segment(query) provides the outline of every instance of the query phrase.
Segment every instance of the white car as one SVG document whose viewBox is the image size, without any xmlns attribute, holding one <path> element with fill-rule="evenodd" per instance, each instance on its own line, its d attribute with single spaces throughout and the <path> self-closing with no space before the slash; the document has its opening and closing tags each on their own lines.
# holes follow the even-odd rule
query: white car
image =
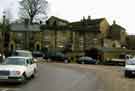
<svg viewBox="0 0 135 91">
<path fill-rule="evenodd" d="M 35 63 L 36 61 L 37 63 L 38 59 L 33 58 L 32 53 L 31 51 L 25 50 L 16 50 L 14 51 L 13 51 L 11 55 L 13 56 L 17 56 L 28 57 L 32 58 Z"/>
<path fill-rule="evenodd" d="M 6 58 L 4 63 L 1 65 L 0 66 L 0 81 L 9 82 L 22 82 L 22 83 L 27 81 L 27 78 L 30 78 L 35 76 L 37 69 L 37 64 L 34 63 L 30 57 L 25 57 L 14 56 Z"/>
<path fill-rule="evenodd" d="M 10 55 L 14 56 L 18 56 L 27 57 L 31 57 L 32 59 L 32 52 L 27 50 L 17 50 L 13 51 L 14 52 Z"/>
<path fill-rule="evenodd" d="M 131 58 L 133 59 L 126 60 L 125 68 L 124 72 L 125 70 L 125 77 L 128 77 L 134 75 L 135 77 L 135 58 Z"/>
</svg>

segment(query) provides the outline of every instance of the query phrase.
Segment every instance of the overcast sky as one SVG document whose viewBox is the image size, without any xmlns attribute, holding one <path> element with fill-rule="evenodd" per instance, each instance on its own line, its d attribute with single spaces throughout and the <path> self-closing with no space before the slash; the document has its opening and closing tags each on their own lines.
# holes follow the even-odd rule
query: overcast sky
<svg viewBox="0 0 135 91">
<path fill-rule="evenodd" d="M 87 18 L 88 15 L 92 17 L 90 18 L 100 18 L 104 17 L 108 20 L 109 24 L 112 24 L 113 20 L 116 20 L 116 23 L 122 26 L 126 29 L 129 34 L 135 34 L 135 22 L 134 24 L 135 18 L 135 10 L 134 12 L 135 5 L 134 0 L 48 0 L 50 7 L 50 16 L 56 16 L 60 18 L 65 19 L 69 21 L 78 21 L 84 16 L 86 16 Z M 2 15 L 3 10 L 6 9 L 10 9 L 12 12 L 12 16 L 14 19 L 17 15 L 17 7 L 19 6 L 17 1 L 21 1 L 19 0 L 1 0 L 2 2 L 0 4 L 0 15 Z"/>
</svg>

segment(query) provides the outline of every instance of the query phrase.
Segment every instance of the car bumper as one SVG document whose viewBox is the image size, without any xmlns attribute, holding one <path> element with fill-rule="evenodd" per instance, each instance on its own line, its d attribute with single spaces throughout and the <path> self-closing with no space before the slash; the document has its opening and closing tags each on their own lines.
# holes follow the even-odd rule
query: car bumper
<svg viewBox="0 0 135 91">
<path fill-rule="evenodd" d="M 17 83 L 15 82 L 20 83 L 24 80 L 22 80 L 21 77 L 6 77 L 8 78 L 3 78 L 1 79 L 0 77 L 0 82 L 14 82 Z"/>
<path fill-rule="evenodd" d="M 135 75 L 135 70 L 125 70 L 125 73 L 129 75 Z"/>
</svg>

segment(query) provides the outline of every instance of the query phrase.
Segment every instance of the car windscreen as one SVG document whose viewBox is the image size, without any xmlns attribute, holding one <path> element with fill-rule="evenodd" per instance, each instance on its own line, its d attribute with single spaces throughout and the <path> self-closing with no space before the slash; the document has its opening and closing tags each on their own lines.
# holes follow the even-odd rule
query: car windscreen
<svg viewBox="0 0 135 91">
<path fill-rule="evenodd" d="M 135 60 L 131 59 L 133 60 L 128 60 L 126 63 L 126 64 L 131 65 L 135 65 Z"/>
<path fill-rule="evenodd" d="M 13 65 L 25 65 L 25 59 L 21 58 L 8 58 L 6 59 L 4 64 Z"/>
</svg>

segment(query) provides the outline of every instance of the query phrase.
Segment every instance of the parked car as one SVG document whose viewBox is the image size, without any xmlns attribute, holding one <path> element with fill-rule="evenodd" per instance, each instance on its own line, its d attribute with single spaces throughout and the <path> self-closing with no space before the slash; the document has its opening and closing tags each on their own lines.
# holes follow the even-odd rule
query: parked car
<svg viewBox="0 0 135 91">
<path fill-rule="evenodd" d="M 39 62 L 45 61 L 44 58 L 44 53 L 40 51 L 34 51 L 33 50 L 32 55 L 34 58 L 35 59 Z"/>
<path fill-rule="evenodd" d="M 34 61 L 37 62 L 38 60 L 34 58 L 31 51 L 23 50 L 16 50 L 12 52 L 11 56 L 16 56 L 29 57 Z"/>
<path fill-rule="evenodd" d="M 48 52 L 46 55 L 45 59 L 51 59 L 53 61 L 59 61 L 64 62 L 65 59 L 68 59 L 66 55 L 64 53 L 60 52 Z"/>
<path fill-rule="evenodd" d="M 110 60 L 108 60 L 112 62 L 112 63 L 125 65 L 126 60 L 132 59 L 134 57 L 132 55 L 122 54 L 118 57 L 120 58 L 113 58 Z"/>
<path fill-rule="evenodd" d="M 32 57 L 32 52 L 31 51 L 23 50 L 17 50 L 13 51 L 11 55 L 14 56 L 19 56 L 28 57 Z"/>
<path fill-rule="evenodd" d="M 67 58 L 66 57 L 63 53 L 59 52 L 56 52 L 54 57 L 52 58 L 55 60 L 59 61 L 63 61 Z"/>
<path fill-rule="evenodd" d="M 125 71 L 125 77 L 128 77 L 134 75 L 135 77 L 135 58 L 131 59 L 130 59 L 126 61 L 125 68 L 124 73 Z"/>
<path fill-rule="evenodd" d="M 96 60 L 90 57 L 84 56 L 82 57 L 80 57 L 77 61 L 77 63 L 82 64 L 96 64 Z"/>
<path fill-rule="evenodd" d="M 27 77 L 28 78 L 34 77 L 37 71 L 37 66 L 32 60 L 30 57 L 23 57 L 17 56 L 14 56 L 6 58 L 3 64 L 1 65 L 0 66 L 0 81 L 5 82 L 20 82 L 22 83 L 27 81 Z"/>
</svg>

